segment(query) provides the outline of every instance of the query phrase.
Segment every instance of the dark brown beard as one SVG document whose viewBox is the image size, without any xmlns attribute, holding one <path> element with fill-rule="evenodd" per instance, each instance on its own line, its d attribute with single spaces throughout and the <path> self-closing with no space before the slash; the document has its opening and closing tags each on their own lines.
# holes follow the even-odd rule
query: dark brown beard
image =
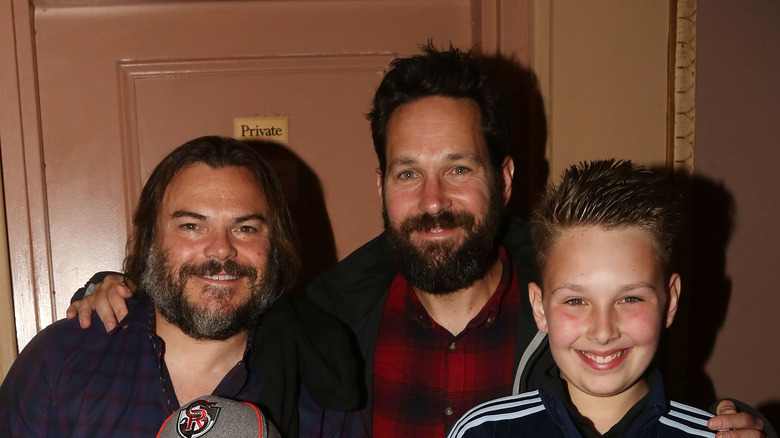
<svg viewBox="0 0 780 438">
<path fill-rule="evenodd" d="M 141 288 L 153 298 L 156 309 L 166 321 L 177 326 L 186 334 L 196 339 L 224 340 L 250 328 L 270 305 L 276 295 L 273 291 L 277 286 L 277 270 L 270 259 L 264 269 L 264 275 L 260 279 L 256 269 L 251 266 L 239 264 L 232 260 L 221 262 L 213 260 L 197 265 L 185 262 L 176 273 L 170 266 L 167 254 L 154 248 L 147 257 L 146 267 L 141 279 Z M 251 294 L 246 303 L 230 309 L 205 309 L 190 302 L 185 295 L 186 283 L 191 276 L 215 275 L 223 271 L 229 275 L 245 277 Z M 200 292 L 216 299 L 228 299 L 233 292 L 229 287 L 207 287 Z"/>
<path fill-rule="evenodd" d="M 497 258 L 498 237 L 503 215 L 503 203 L 500 189 L 495 187 L 491 192 L 490 201 L 482 223 L 475 225 L 476 219 L 471 213 L 463 211 L 457 212 L 443 211 L 435 215 L 427 214 L 404 219 L 397 227 L 392 224 L 388 216 L 386 207 L 383 203 L 383 216 L 386 236 L 402 275 L 414 287 L 425 292 L 438 295 L 444 295 L 470 286 L 485 275 Z M 466 231 L 466 236 L 460 246 L 451 241 L 428 243 L 418 248 L 411 240 L 412 233 L 433 228 L 437 226 L 444 228 L 461 227 Z"/>
</svg>

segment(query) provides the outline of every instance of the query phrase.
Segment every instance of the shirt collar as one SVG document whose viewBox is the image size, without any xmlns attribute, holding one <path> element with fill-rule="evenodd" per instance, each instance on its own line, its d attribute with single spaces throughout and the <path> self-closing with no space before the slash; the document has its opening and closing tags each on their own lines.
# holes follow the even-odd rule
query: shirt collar
<svg viewBox="0 0 780 438">
<path fill-rule="evenodd" d="M 657 389 L 661 377 L 650 369 L 641 377 L 647 380 L 649 392 L 633 405 L 624 416 L 603 435 L 599 434 L 590 420 L 582 415 L 570 400 L 565 382 L 560 376 L 560 370 L 555 364 L 543 377 L 541 385 L 544 390 L 552 394 L 563 403 L 573 423 L 584 438 L 632 436 L 624 434 L 627 430 L 640 416 L 644 417 L 648 404 L 654 404 L 654 414 L 657 409 L 656 405 Z M 663 391 L 660 396 L 663 397 Z"/>
<path fill-rule="evenodd" d="M 512 283 L 512 276 L 514 271 L 508 253 L 504 247 L 500 246 L 498 250 L 498 258 L 502 265 L 502 271 L 500 280 L 494 292 L 479 312 L 467 325 L 467 329 L 475 328 L 484 325 L 488 327 L 494 322 L 501 309 L 501 305 Z M 391 287 L 391 292 L 401 290 L 403 294 L 404 310 L 407 317 L 425 327 L 430 328 L 436 327 L 435 323 L 430 317 L 411 286 L 399 272 L 395 278 Z"/>
</svg>

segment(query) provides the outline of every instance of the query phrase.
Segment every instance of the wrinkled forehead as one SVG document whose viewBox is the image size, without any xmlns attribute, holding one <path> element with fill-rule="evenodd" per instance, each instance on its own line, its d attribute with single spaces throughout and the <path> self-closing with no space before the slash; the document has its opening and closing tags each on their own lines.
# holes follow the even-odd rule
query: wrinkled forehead
<svg viewBox="0 0 780 438">
<path fill-rule="evenodd" d="M 385 157 L 388 164 L 396 160 L 409 160 L 459 155 L 466 156 L 477 156 L 481 159 L 488 159 L 489 153 L 482 129 L 480 112 L 476 102 L 470 99 L 435 96 L 420 99 L 399 106 L 390 117 L 388 125 Z"/>
<path fill-rule="evenodd" d="M 267 215 L 268 211 L 268 205 L 265 191 L 254 173 L 249 168 L 241 166 L 212 167 L 204 163 L 194 163 L 183 168 L 171 179 L 162 197 L 158 215 L 173 210 L 184 208 L 192 208 L 217 213 L 224 209 L 228 209 L 232 212 L 237 213 L 244 211 L 248 213 L 252 212 Z"/>
</svg>

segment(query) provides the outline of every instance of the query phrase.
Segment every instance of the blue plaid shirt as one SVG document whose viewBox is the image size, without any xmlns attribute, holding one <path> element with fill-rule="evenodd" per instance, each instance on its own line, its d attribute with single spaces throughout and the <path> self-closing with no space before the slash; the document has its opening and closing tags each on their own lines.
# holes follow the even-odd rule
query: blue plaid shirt
<svg viewBox="0 0 780 438">
<path fill-rule="evenodd" d="M 140 300 L 122 322 L 121 327 L 108 335 L 94 313 L 91 328 L 81 329 L 76 319 L 58 321 L 41 331 L 25 348 L 14 363 L 0 388 L 0 437 L 154 437 L 165 420 L 179 405 L 164 362 L 162 340 L 155 335 L 153 304 L 148 298 Z M 244 358 L 223 379 L 212 394 L 241 401 L 253 402 L 253 396 L 261 392 L 264 386 L 258 376 L 246 365 L 251 354 L 252 336 L 251 332 Z"/>
</svg>

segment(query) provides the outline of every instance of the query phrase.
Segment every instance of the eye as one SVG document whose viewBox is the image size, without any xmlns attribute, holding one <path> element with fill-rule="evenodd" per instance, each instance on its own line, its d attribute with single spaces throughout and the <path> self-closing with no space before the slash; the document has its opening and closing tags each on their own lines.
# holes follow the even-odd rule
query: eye
<svg viewBox="0 0 780 438">
<path fill-rule="evenodd" d="M 253 234 L 257 232 L 257 228 L 247 225 L 243 225 L 238 228 L 237 231 L 242 234 Z"/>
<path fill-rule="evenodd" d="M 639 297 L 631 296 L 627 297 L 625 297 L 620 300 L 619 303 L 637 303 L 643 301 L 643 299 Z"/>
<path fill-rule="evenodd" d="M 563 303 L 575 306 L 584 305 L 585 303 L 585 301 L 581 298 L 572 298 L 567 300 Z"/>
<path fill-rule="evenodd" d="M 463 175 L 467 174 L 471 171 L 469 168 L 460 166 L 455 168 L 450 172 L 454 175 Z"/>
<path fill-rule="evenodd" d="M 189 231 L 193 231 L 199 229 L 199 227 L 197 224 L 191 223 L 183 223 L 185 224 L 181 224 L 180 227 L 181 229 Z"/>
<path fill-rule="evenodd" d="M 416 177 L 416 175 L 413 171 L 409 170 L 405 170 L 405 171 L 400 172 L 398 176 L 400 180 L 407 180 L 412 179 Z"/>
</svg>

